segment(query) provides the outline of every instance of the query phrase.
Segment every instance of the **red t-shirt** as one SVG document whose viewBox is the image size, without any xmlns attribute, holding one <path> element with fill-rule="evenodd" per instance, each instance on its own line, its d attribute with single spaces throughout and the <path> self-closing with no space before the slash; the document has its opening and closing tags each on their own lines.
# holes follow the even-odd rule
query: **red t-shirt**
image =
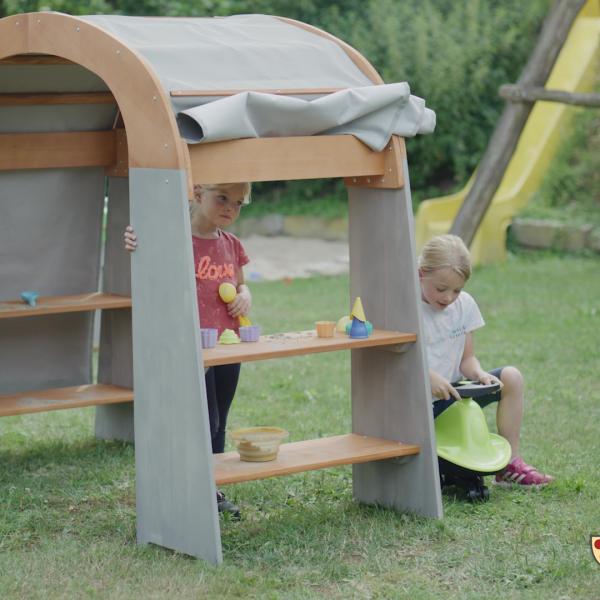
<svg viewBox="0 0 600 600">
<path fill-rule="evenodd" d="M 230 282 L 237 288 L 238 284 L 237 273 L 238 269 L 248 263 L 249 259 L 240 241 L 235 235 L 221 230 L 217 239 L 205 239 L 192 236 L 198 303 L 201 327 L 209 328 L 219 328 L 219 334 L 227 328 L 237 331 L 239 326 L 238 318 L 233 318 L 228 314 L 226 304 L 219 298 L 218 287 L 225 282 Z"/>
</svg>

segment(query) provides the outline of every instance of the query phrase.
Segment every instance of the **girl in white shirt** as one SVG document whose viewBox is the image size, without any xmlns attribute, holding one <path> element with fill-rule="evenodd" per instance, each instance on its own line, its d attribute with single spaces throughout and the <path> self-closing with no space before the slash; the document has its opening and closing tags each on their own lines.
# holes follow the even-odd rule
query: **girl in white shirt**
<svg viewBox="0 0 600 600">
<path fill-rule="evenodd" d="M 500 383 L 501 392 L 476 399 L 482 406 L 498 401 L 496 418 L 498 433 L 508 440 L 512 450 L 511 461 L 503 471 L 496 475 L 496 483 L 506 485 L 539 486 L 549 484 L 554 478 L 541 473 L 523 461 L 519 454 L 520 433 L 523 411 L 523 379 L 519 369 L 509 366 L 489 372 L 484 371 L 475 355 L 472 332 L 485 324 L 475 300 L 463 288 L 472 273 L 469 251 L 459 237 L 452 235 L 442 235 L 432 239 L 425 245 L 419 258 L 419 274 L 423 305 L 424 330 L 431 388 L 434 399 L 434 416 L 438 415 L 460 397 L 452 384 L 464 378 L 485 384 Z"/>
</svg>

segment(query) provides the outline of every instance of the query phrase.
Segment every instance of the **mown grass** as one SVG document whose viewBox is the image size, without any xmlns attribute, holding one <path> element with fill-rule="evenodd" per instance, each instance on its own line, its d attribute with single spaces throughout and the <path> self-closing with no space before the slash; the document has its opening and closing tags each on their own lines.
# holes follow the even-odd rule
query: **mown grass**
<svg viewBox="0 0 600 600">
<path fill-rule="evenodd" d="M 350 468 L 333 469 L 227 487 L 226 492 L 242 506 L 242 522 L 222 521 L 224 564 L 218 568 L 157 547 L 135 545 L 135 481 L 133 449 L 130 445 L 93 439 L 93 408 L 0 419 L 0 597 L 5 598 L 334 598 L 592 598 L 600 588 L 600 566 L 593 561 L 588 536 L 600 533 L 600 483 L 597 472 L 600 395 L 597 384 L 600 361 L 598 334 L 600 318 L 600 261 L 596 258 L 521 253 L 502 265 L 478 269 L 468 287 L 480 302 L 488 325 L 476 335 L 476 349 L 485 366 L 517 363 L 527 379 L 527 410 L 523 430 L 523 453 L 526 459 L 558 476 L 555 485 L 537 493 L 493 489 L 490 503 L 471 506 L 449 495 L 444 496 L 445 519 L 436 521 L 355 504 L 352 498 Z M 344 352 L 245 365 L 229 425 L 275 424 L 288 428 L 293 440 L 347 432 L 350 426 L 348 357 Z M 348 309 L 347 277 L 254 283 L 255 317 L 269 332 L 310 327 L 317 318 L 336 318 Z"/>
</svg>

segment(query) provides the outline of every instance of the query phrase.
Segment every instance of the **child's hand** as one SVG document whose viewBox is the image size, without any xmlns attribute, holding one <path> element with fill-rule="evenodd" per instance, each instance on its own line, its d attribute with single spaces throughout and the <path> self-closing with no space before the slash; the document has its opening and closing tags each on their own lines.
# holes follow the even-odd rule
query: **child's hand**
<svg viewBox="0 0 600 600">
<path fill-rule="evenodd" d="M 137 247 L 137 238 L 133 229 L 130 224 L 125 228 L 124 237 L 124 241 L 125 249 L 131 252 L 135 251 Z"/>
<path fill-rule="evenodd" d="M 443 377 L 437 373 L 430 370 L 429 374 L 430 378 L 431 391 L 433 396 L 438 399 L 443 400 L 453 397 L 457 400 L 460 400 L 461 398 L 456 389 Z"/>
<path fill-rule="evenodd" d="M 227 305 L 228 312 L 231 316 L 236 318 L 240 316 L 247 315 L 250 311 L 252 301 L 250 292 L 246 285 L 242 285 L 238 290 L 238 292 L 234 300 Z"/>
<path fill-rule="evenodd" d="M 503 385 L 500 379 L 494 376 L 489 373 L 483 371 L 477 375 L 477 379 L 480 383 L 484 385 L 488 385 L 499 384 L 502 390 Z"/>
</svg>

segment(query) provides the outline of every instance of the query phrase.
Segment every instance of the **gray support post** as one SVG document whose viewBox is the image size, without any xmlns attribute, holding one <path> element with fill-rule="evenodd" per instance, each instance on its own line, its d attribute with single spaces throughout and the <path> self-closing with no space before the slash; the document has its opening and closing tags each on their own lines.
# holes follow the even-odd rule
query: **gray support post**
<svg viewBox="0 0 600 600">
<path fill-rule="evenodd" d="M 422 447 L 420 454 L 403 463 L 396 461 L 383 461 L 354 465 L 354 497 L 361 502 L 376 504 L 431 517 L 442 518 L 441 496 L 433 424 L 430 389 L 421 331 L 420 301 L 408 171 L 405 163 L 406 186 L 401 190 L 349 188 L 349 221 L 351 300 L 360 295 L 368 319 L 378 328 L 417 333 L 418 340 L 406 353 L 398 354 L 389 350 L 369 349 L 352 351 L 352 425 L 354 433 L 418 444 Z"/>
<path fill-rule="evenodd" d="M 184 171 L 151 169 L 130 169 L 131 221 L 138 237 L 138 247 L 131 260 L 132 275 L 135 439 L 138 543 L 153 543 L 218 564 L 222 558 L 201 346 L 187 195 L 186 175 Z"/>
<path fill-rule="evenodd" d="M 127 296 L 131 295 L 130 270 L 130 255 L 124 250 L 123 239 L 123 232 L 129 221 L 129 178 L 109 177 L 108 206 L 102 288 L 104 292 Z M 102 310 L 98 378 L 98 382 L 117 385 L 128 388 L 133 388 L 133 366 L 131 332 L 131 312 L 127 310 Z M 96 437 L 100 439 L 116 439 L 129 442 L 134 442 L 134 414 L 133 403 L 96 406 L 95 431 Z"/>
</svg>

